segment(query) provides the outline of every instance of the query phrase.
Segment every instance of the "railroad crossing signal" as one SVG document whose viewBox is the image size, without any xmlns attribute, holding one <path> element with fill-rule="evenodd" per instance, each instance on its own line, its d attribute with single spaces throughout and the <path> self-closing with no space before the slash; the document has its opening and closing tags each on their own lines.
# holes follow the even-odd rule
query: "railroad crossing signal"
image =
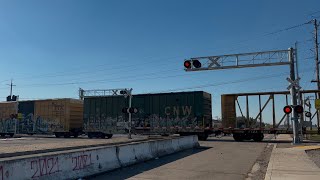
<svg viewBox="0 0 320 180">
<path fill-rule="evenodd" d="M 198 60 L 185 60 L 184 63 L 184 67 L 187 69 L 191 69 L 193 65 L 194 68 L 201 68 L 202 65 L 200 61 Z"/>
<path fill-rule="evenodd" d="M 122 111 L 123 113 L 136 114 L 138 113 L 138 109 L 133 107 L 129 108 L 128 107 L 124 107 L 123 109 L 122 107 Z"/>
<path fill-rule="evenodd" d="M 302 88 L 299 86 L 299 82 L 300 78 L 297 78 L 297 79 L 293 81 L 289 78 L 286 78 L 286 80 L 291 84 L 286 88 L 289 90 L 294 87 L 295 89 L 299 90 Z"/>
<path fill-rule="evenodd" d="M 303 113 L 304 111 L 303 107 L 300 105 L 298 105 L 294 107 L 294 111 L 299 114 Z"/>
<path fill-rule="evenodd" d="M 294 112 L 297 112 L 295 113 L 300 114 L 304 112 L 304 110 L 302 106 L 301 105 L 298 105 L 294 106 Z M 283 110 L 285 114 L 291 114 L 292 112 L 292 107 L 288 105 L 284 107 Z"/>
<path fill-rule="evenodd" d="M 285 114 L 289 114 L 293 111 L 292 110 L 291 106 L 285 106 L 283 109 L 283 110 Z"/>
</svg>

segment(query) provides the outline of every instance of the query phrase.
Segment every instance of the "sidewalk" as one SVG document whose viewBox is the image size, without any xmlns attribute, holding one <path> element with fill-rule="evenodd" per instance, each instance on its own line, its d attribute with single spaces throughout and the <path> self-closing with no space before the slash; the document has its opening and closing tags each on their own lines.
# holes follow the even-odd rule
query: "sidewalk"
<svg viewBox="0 0 320 180">
<path fill-rule="evenodd" d="M 320 180 L 320 168 L 311 160 L 309 158 L 305 151 L 305 150 L 316 149 L 320 148 L 320 146 L 301 146 L 286 148 L 277 148 L 275 143 L 275 146 L 272 152 L 268 166 L 266 175 L 264 180 L 307 180 L 305 179 L 312 180 Z M 293 140 L 289 135 L 278 135 L 277 140 L 281 139 L 282 140 Z"/>
</svg>

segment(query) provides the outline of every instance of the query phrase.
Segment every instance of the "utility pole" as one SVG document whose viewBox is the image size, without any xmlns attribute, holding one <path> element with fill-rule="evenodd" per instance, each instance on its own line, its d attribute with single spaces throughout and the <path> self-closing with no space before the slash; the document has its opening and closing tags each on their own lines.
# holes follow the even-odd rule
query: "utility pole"
<svg viewBox="0 0 320 180">
<path fill-rule="evenodd" d="M 315 59 L 316 75 L 316 80 L 310 81 L 312 82 L 316 82 L 317 84 L 317 90 L 320 90 L 319 72 L 319 65 L 318 48 L 318 27 L 317 20 L 315 19 L 313 20 L 314 30 L 314 35 L 315 51 L 314 49 L 315 55 Z M 317 122 L 319 122 L 320 114 L 318 109 L 317 112 Z M 315 99 L 319 99 L 320 97 L 320 93 L 316 94 L 316 95 Z M 318 126 L 318 131 L 319 129 L 319 124 Z"/>
<path fill-rule="evenodd" d="M 10 86 L 10 97 L 12 97 L 13 86 L 15 86 L 17 85 L 13 85 L 12 79 L 11 78 L 11 83 L 6 85 Z"/>
<path fill-rule="evenodd" d="M 317 90 L 320 90 L 319 74 L 319 66 L 318 51 L 318 26 L 317 21 L 318 20 L 314 19 L 314 34 L 315 50 L 315 55 L 316 71 L 316 78 L 317 86 Z M 320 98 L 320 93 L 318 93 L 318 95 L 317 99 Z"/>
</svg>

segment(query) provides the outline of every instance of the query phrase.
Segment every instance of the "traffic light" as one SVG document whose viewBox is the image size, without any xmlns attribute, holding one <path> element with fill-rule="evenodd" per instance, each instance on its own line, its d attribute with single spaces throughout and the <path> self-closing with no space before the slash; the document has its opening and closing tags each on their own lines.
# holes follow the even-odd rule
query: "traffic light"
<svg viewBox="0 0 320 180">
<path fill-rule="evenodd" d="M 300 105 L 298 105 L 294 107 L 294 111 L 299 114 L 303 113 L 304 111 L 302 106 Z"/>
<path fill-rule="evenodd" d="M 201 68 L 201 62 L 198 60 L 187 60 L 185 61 L 184 62 L 184 66 L 187 70 L 188 69 L 192 68 L 192 66 L 195 68 Z"/>
<path fill-rule="evenodd" d="M 283 109 L 283 110 L 285 114 L 289 114 L 293 111 L 292 110 L 291 106 L 285 106 Z"/>
</svg>

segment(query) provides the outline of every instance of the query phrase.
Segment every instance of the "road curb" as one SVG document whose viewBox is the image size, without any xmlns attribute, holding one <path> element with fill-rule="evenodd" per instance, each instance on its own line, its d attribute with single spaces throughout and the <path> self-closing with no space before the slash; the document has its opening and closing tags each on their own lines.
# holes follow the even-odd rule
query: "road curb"
<svg viewBox="0 0 320 180">
<path fill-rule="evenodd" d="M 265 177 L 265 179 L 263 180 L 271 180 L 272 175 L 272 171 L 274 162 L 274 152 L 276 148 L 277 144 L 275 143 L 274 142 L 274 146 L 272 150 L 272 151 L 268 165 L 267 170 Z"/>
</svg>

